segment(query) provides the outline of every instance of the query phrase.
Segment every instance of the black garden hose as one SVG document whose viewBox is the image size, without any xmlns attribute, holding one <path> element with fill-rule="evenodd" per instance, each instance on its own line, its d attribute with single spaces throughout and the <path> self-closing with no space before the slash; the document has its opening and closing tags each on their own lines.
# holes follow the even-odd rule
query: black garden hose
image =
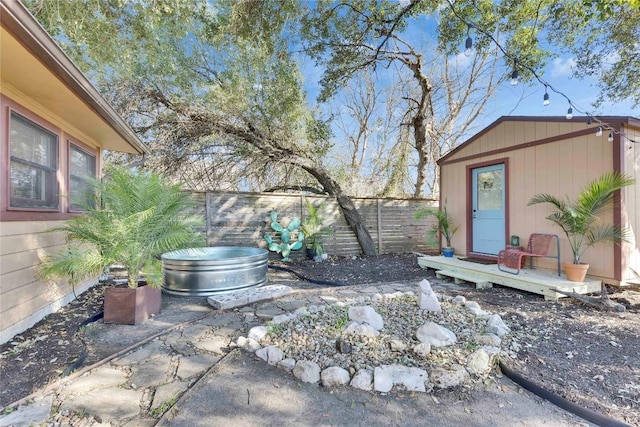
<svg viewBox="0 0 640 427">
<path fill-rule="evenodd" d="M 88 354 L 86 349 L 86 345 L 83 340 L 84 348 L 80 356 L 60 374 L 61 377 L 65 377 L 69 375 L 83 364 Z M 85 326 L 101 319 L 104 317 L 104 313 L 105 312 L 101 311 L 86 319 L 80 323 L 72 335 L 75 336 L 80 329 Z"/>
<path fill-rule="evenodd" d="M 302 280 L 315 284 L 331 286 L 347 286 L 347 283 L 342 282 L 330 281 L 318 280 L 309 278 L 289 268 L 270 264 L 268 264 L 268 268 L 275 270 L 288 272 L 293 274 Z"/>
<path fill-rule="evenodd" d="M 499 366 L 503 373 L 511 380 L 540 397 L 552 403 L 561 408 L 601 427 L 632 427 L 631 425 L 606 416 L 602 414 L 580 406 L 556 394 L 549 391 L 527 379 L 518 373 L 506 367 L 501 360 Z"/>
</svg>

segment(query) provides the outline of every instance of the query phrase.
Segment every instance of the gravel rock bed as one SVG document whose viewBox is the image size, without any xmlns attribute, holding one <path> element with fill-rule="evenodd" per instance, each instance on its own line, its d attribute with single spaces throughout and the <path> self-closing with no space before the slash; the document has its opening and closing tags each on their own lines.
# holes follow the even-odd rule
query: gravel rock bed
<svg viewBox="0 0 640 427">
<path fill-rule="evenodd" d="M 282 323 L 267 323 L 269 333 L 259 343 L 263 346 L 276 346 L 282 350 L 285 358 L 315 362 L 323 369 L 335 366 L 345 369 L 353 375 L 362 368 L 372 370 L 378 366 L 396 364 L 424 369 L 429 373 L 437 368 L 450 368 L 456 366 L 466 366 L 469 355 L 486 344 L 479 342 L 479 336 L 484 335 L 488 315 L 476 315 L 465 306 L 464 298 L 455 300 L 449 296 L 439 296 L 442 310 L 439 314 L 419 308 L 417 295 L 411 292 L 361 297 L 328 305 L 308 306 L 307 312 Z M 378 336 L 372 337 L 343 334 L 344 328 L 348 321 L 348 308 L 352 305 L 368 305 L 382 316 L 385 325 Z M 454 345 L 432 348 L 429 354 L 420 357 L 413 348 L 420 343 L 415 334 L 419 327 L 429 321 L 434 322 L 451 330 L 458 339 Z M 510 341 L 507 335 L 502 338 L 501 348 L 508 349 Z M 342 353 L 337 347 L 345 348 L 345 342 L 350 351 Z M 509 352 L 503 351 L 503 357 L 509 357 Z M 491 371 L 487 371 L 480 377 L 486 377 Z"/>
</svg>

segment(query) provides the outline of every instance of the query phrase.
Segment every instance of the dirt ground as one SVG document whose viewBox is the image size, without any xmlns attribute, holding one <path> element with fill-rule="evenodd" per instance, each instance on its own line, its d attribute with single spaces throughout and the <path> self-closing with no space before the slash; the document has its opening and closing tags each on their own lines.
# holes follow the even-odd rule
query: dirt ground
<svg viewBox="0 0 640 427">
<path fill-rule="evenodd" d="M 450 291 L 451 295 L 463 295 L 469 299 L 479 302 L 483 309 L 499 314 L 511 328 L 518 357 L 504 362 L 538 384 L 580 405 L 633 425 L 640 425 L 640 293 L 610 289 L 611 299 L 626 306 L 625 312 L 611 312 L 599 311 L 566 298 L 555 303 L 546 301 L 539 296 L 503 287 L 482 290 L 457 286 Z M 85 348 L 82 338 L 81 322 L 102 310 L 103 284 L 99 284 L 56 313 L 48 316 L 32 328 L 0 347 L 0 408 L 8 405 L 58 379 L 71 364 L 83 355 Z M 421 279 L 435 274 L 432 270 L 424 270 L 417 266 L 416 254 L 390 254 L 376 257 L 331 257 L 326 262 L 297 261 L 285 266 L 307 277 L 323 281 L 341 282 L 350 285 Z M 108 354 L 86 354 L 85 366 L 100 360 Z M 291 286 L 305 288 L 327 286 L 301 281 Z"/>
</svg>

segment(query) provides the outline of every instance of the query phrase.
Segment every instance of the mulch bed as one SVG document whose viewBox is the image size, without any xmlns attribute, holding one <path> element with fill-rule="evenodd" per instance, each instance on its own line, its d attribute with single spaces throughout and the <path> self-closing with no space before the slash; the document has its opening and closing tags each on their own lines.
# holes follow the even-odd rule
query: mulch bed
<svg viewBox="0 0 640 427">
<path fill-rule="evenodd" d="M 545 301 L 539 296 L 503 287 L 481 290 L 477 290 L 470 286 L 452 286 L 451 293 L 479 302 L 482 308 L 499 314 L 512 329 L 513 343 L 518 353 L 518 358 L 504 362 L 538 384 L 580 405 L 633 425 L 640 425 L 640 293 L 610 289 L 611 299 L 626 306 L 624 313 L 600 311 L 566 298 L 556 302 Z M 48 316 L 36 325 L 0 347 L 0 407 L 5 407 L 56 380 L 83 353 L 82 331 L 77 332 L 80 323 L 102 309 L 103 284 L 99 284 L 56 313 Z M 375 257 L 330 257 L 327 261 L 319 263 L 308 260 L 301 260 L 285 265 L 297 272 L 314 279 L 352 284 L 411 281 L 433 276 L 433 272 L 418 268 L 415 254 L 388 254 Z M 300 282 L 300 287 L 321 286 Z M 88 360 L 95 359 L 96 355 L 89 355 Z"/>
</svg>

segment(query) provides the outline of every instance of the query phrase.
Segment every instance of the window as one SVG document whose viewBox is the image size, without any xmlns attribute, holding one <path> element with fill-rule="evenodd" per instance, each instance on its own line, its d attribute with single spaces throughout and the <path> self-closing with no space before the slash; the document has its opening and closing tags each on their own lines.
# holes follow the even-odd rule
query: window
<svg viewBox="0 0 640 427">
<path fill-rule="evenodd" d="M 14 112 L 11 112 L 10 135 L 10 206 L 20 208 L 58 209 L 59 199 L 58 195 L 59 191 L 56 174 L 58 167 L 58 136 Z"/>
<path fill-rule="evenodd" d="M 90 187 L 88 178 L 92 178 L 96 176 L 96 157 L 73 144 L 70 144 L 69 161 L 69 176 L 70 210 L 83 210 L 81 198 L 89 196 Z"/>
</svg>

